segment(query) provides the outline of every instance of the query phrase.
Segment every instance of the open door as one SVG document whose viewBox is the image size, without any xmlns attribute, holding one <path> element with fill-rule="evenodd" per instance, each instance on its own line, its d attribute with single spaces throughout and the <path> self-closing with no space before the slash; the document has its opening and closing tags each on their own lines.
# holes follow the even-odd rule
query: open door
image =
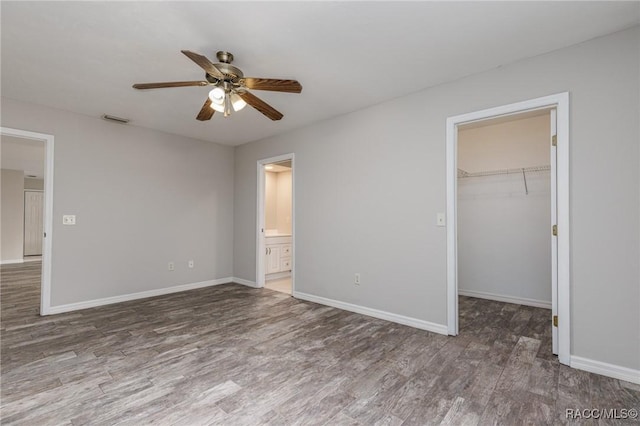
<svg viewBox="0 0 640 426">
<path fill-rule="evenodd" d="M 552 301 L 552 350 L 553 354 L 558 355 L 558 250 L 557 227 L 558 220 L 557 209 L 557 110 L 553 108 L 550 112 L 550 164 L 551 168 L 550 172 L 551 212 L 551 217 L 552 231 L 551 243 Z"/>
</svg>

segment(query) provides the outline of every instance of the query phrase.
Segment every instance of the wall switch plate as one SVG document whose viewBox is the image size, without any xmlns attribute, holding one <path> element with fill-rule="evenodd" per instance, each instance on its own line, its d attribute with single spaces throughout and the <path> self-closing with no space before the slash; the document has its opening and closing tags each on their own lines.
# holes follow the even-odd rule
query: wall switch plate
<svg viewBox="0 0 640 426">
<path fill-rule="evenodd" d="M 76 216 L 74 215 L 63 215 L 63 225 L 75 225 L 76 223 Z"/>
<path fill-rule="evenodd" d="M 356 285 L 360 285 L 361 281 L 360 273 L 356 273 L 354 277 L 354 284 Z"/>
<path fill-rule="evenodd" d="M 446 226 L 446 218 L 445 213 L 437 213 L 437 217 L 436 224 L 437 226 L 442 227 Z"/>
<path fill-rule="evenodd" d="M 170 271 L 174 271 L 175 269 L 175 267 L 174 262 L 169 262 L 168 265 L 168 270 Z"/>
<path fill-rule="evenodd" d="M 193 260 L 189 260 L 188 263 L 188 267 L 190 268 L 194 268 L 194 262 Z"/>
</svg>

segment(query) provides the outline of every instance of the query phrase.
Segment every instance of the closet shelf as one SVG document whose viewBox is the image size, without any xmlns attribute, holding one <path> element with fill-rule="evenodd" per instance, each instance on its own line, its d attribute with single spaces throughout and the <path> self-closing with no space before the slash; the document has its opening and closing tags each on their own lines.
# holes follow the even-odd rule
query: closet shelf
<svg viewBox="0 0 640 426">
<path fill-rule="evenodd" d="M 457 178 L 466 178 L 487 176 L 509 174 L 519 173 L 519 174 L 531 172 L 537 172 L 550 171 L 551 169 L 550 165 L 545 165 L 543 166 L 537 166 L 521 168 L 506 169 L 486 171 L 475 172 L 471 173 L 459 168 L 458 168 Z"/>
</svg>

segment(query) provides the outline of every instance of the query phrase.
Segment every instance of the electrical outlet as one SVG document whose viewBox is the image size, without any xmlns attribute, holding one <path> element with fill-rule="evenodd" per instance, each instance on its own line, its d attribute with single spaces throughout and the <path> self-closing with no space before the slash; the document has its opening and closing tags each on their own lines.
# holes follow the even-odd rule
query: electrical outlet
<svg viewBox="0 0 640 426">
<path fill-rule="evenodd" d="M 174 271 L 175 269 L 175 267 L 174 262 L 169 262 L 168 265 L 168 270 L 170 271 Z"/>
<path fill-rule="evenodd" d="M 74 215 L 63 215 L 63 225 L 75 225 L 76 223 L 76 216 Z"/>
<path fill-rule="evenodd" d="M 190 268 L 194 268 L 194 260 L 189 260 L 188 263 L 188 267 Z"/>
<path fill-rule="evenodd" d="M 361 283 L 361 278 L 360 273 L 356 273 L 354 279 L 354 284 L 356 285 L 360 285 Z"/>
</svg>

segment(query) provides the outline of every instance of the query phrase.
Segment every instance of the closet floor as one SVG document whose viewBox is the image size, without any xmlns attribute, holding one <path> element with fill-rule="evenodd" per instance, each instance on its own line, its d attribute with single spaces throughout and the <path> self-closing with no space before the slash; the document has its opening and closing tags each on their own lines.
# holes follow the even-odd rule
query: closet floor
<svg viewBox="0 0 640 426">
<path fill-rule="evenodd" d="M 153 424 L 168 425 L 300 425 L 549 424 L 565 424 L 566 408 L 639 408 L 640 386 L 561 366 L 549 352 L 548 311 L 461 297 L 461 334 L 457 337 L 444 336 L 353 313 L 295 299 L 283 293 L 229 284 L 45 317 L 39 317 L 39 264 L 1 266 L 1 378 L 0 409 L 2 424 L 29 425 Z"/>
</svg>

